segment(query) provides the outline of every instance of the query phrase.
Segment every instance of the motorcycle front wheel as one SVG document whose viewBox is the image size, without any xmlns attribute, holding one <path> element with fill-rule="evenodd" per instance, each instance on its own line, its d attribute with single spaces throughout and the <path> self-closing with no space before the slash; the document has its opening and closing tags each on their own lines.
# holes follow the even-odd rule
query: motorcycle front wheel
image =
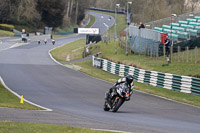
<svg viewBox="0 0 200 133">
<path fill-rule="evenodd" d="M 124 102 L 124 99 L 120 98 L 119 99 L 118 98 L 116 102 L 115 100 L 115 104 L 111 110 L 113 112 L 117 112 L 120 107 Z"/>
</svg>

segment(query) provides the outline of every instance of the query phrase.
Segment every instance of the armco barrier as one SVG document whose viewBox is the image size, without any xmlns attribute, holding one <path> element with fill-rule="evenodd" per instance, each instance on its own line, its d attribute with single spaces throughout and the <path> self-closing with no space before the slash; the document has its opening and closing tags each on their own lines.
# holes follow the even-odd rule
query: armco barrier
<svg viewBox="0 0 200 133">
<path fill-rule="evenodd" d="M 159 87 L 165 88 L 166 89 L 173 90 L 185 93 L 193 94 L 198 95 L 200 96 L 200 78 L 191 77 L 187 76 L 176 75 L 174 74 L 164 73 L 153 71 L 148 71 L 143 69 L 135 68 L 137 67 L 128 66 L 121 64 L 117 64 L 108 60 L 99 58 L 97 58 L 93 56 L 93 66 L 97 67 L 103 70 L 119 76 L 123 77 L 130 74 L 131 75 L 133 76 L 135 81 L 138 82 L 143 83 L 154 86 Z"/>
</svg>

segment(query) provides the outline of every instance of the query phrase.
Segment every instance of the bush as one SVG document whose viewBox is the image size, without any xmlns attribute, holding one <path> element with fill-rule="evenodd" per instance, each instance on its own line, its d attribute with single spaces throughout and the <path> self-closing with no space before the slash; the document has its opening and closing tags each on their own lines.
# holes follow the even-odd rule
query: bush
<svg viewBox="0 0 200 133">
<path fill-rule="evenodd" d="M 56 28 L 56 32 L 70 32 L 74 30 L 74 28 L 79 27 L 76 25 L 70 25 L 70 26 L 63 28 Z"/>
<path fill-rule="evenodd" d="M 14 27 L 13 25 L 4 24 L 0 24 L 0 29 L 8 31 L 13 31 Z"/>
</svg>

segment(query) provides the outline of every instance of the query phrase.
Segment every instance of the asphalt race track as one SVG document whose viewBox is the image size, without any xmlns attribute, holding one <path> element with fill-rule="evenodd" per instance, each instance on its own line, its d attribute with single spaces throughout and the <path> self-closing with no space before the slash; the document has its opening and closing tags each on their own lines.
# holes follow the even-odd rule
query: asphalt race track
<svg viewBox="0 0 200 133">
<path fill-rule="evenodd" d="M 132 98 L 129 102 L 124 103 L 117 113 L 107 112 L 103 111 L 104 95 L 105 91 L 113 84 L 97 79 L 93 78 L 82 73 L 60 65 L 54 62 L 49 56 L 48 51 L 56 47 L 85 37 L 84 35 L 75 35 L 67 38 L 55 40 L 57 41 L 54 47 L 49 40 L 48 45 L 33 43 L 0 51 L 0 75 L 3 79 L 6 85 L 15 92 L 24 96 L 24 98 L 36 104 L 52 109 L 54 111 L 35 111 L 15 109 L 0 108 L 0 120 L 6 120 L 30 122 L 35 122 L 61 124 L 65 124 L 73 126 L 102 129 L 117 130 L 130 132 L 175 133 L 200 133 L 200 108 L 182 104 L 147 94 L 135 91 Z M 92 27 L 100 27 L 102 33 L 106 32 L 106 28 L 103 24 L 104 22 L 110 26 L 114 23 L 114 19 L 108 20 L 109 16 L 92 13 L 96 18 L 96 22 Z M 2 41 L 1 47 L 4 42 Z"/>
</svg>

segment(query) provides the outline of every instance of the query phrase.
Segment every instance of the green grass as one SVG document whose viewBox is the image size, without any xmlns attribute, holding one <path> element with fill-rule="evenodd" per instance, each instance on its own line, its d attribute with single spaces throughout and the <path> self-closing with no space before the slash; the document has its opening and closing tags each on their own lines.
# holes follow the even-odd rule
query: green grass
<svg viewBox="0 0 200 133">
<path fill-rule="evenodd" d="M 130 65 L 143 69 L 147 70 L 158 71 L 166 73 L 170 73 L 174 74 L 192 76 L 199 77 L 200 75 L 200 63 L 196 64 L 194 64 L 194 56 L 192 57 L 193 61 L 192 62 L 190 57 L 189 59 L 189 63 L 186 62 L 186 58 L 184 62 L 171 61 L 173 62 L 169 64 L 168 64 L 166 60 L 161 57 L 157 58 L 159 59 L 147 57 L 143 55 L 133 55 L 125 56 L 125 50 L 119 47 L 117 41 L 117 55 L 114 54 L 114 41 L 112 41 L 107 45 L 105 45 L 105 44 L 101 42 L 92 46 L 92 49 L 90 50 L 92 54 L 99 52 L 103 52 L 102 53 L 101 57 L 103 57 L 111 60 L 115 62 L 120 62 L 124 64 Z M 118 13 L 117 18 L 117 32 L 119 35 L 119 32 L 123 30 L 126 26 L 125 17 L 127 16 L 123 15 L 119 15 Z M 114 26 L 112 26 L 112 27 L 109 31 L 109 33 L 113 35 L 114 33 Z M 110 15 L 114 17 L 115 14 L 113 13 L 103 13 L 105 14 Z M 177 54 L 174 54 L 174 61 L 176 57 L 176 61 L 177 59 Z M 102 13 L 104 12 L 95 11 L 93 12 Z M 194 53 L 194 50 L 190 50 L 190 55 L 193 51 Z M 199 57 L 198 62 L 200 62 L 200 58 Z M 183 53 L 184 52 L 181 52 L 181 56 Z M 183 54 L 186 55 L 186 54 L 187 53 Z"/>
<path fill-rule="evenodd" d="M 126 24 L 126 20 L 125 22 L 126 18 L 126 15 L 121 14 L 117 14 L 117 22 L 116 20 L 117 24 L 116 29 L 118 35 L 122 30 L 124 30 L 125 29 L 127 25 Z M 115 13 L 108 13 L 97 11 L 93 11 L 91 12 L 95 12 L 108 15 L 113 16 L 115 19 Z M 115 31 L 114 30 L 115 25 L 114 25 L 109 29 L 108 34 L 113 35 L 114 35 Z"/>
<path fill-rule="evenodd" d="M 95 22 L 95 17 L 91 15 L 89 15 L 90 19 L 90 21 L 88 25 L 87 24 L 86 28 L 90 28 Z"/>
<path fill-rule="evenodd" d="M 18 31 L 22 31 L 23 28 L 24 30 L 25 28 L 26 32 L 31 33 L 33 33 L 37 31 L 43 32 L 43 29 L 38 30 L 37 28 L 31 26 L 21 25 L 14 25 L 15 29 L 20 30 Z"/>
<path fill-rule="evenodd" d="M 115 81 L 119 79 L 119 76 L 112 74 L 109 73 L 101 70 L 102 69 L 98 69 L 92 66 L 92 61 L 82 61 L 84 62 L 80 62 L 72 63 L 79 66 L 80 66 L 81 69 L 79 71 L 86 73 L 87 73 L 87 74 L 100 79 L 106 80 L 110 82 L 114 82 L 112 83 L 117 82 Z"/>
<path fill-rule="evenodd" d="M 57 39 L 62 38 L 64 38 L 74 35 L 74 34 L 61 35 L 59 35 L 53 34 L 53 38 Z"/>
<path fill-rule="evenodd" d="M 92 45 L 91 50 L 90 48 L 91 53 L 95 53 L 100 51 L 102 52 L 101 57 L 106 58 L 115 62 L 120 62 L 120 63 L 129 65 L 137 67 L 142 69 L 149 70 L 158 71 L 166 73 L 178 74 L 179 75 L 198 76 L 200 73 L 200 64 L 189 63 L 183 62 L 173 62 L 168 65 L 166 60 L 163 59 L 163 57 L 159 57 L 158 59 L 154 58 L 151 58 L 147 56 L 141 55 L 131 55 L 125 56 L 125 50 L 119 47 L 117 42 L 117 52 L 116 56 L 114 53 L 114 49 L 115 45 L 113 40 L 107 45 L 103 44 L 105 43 L 100 42 L 97 44 Z"/>
<path fill-rule="evenodd" d="M 0 36 L 14 36 L 14 33 L 9 31 L 1 30 L 0 31 Z"/>
<path fill-rule="evenodd" d="M 0 133 L 110 133 L 112 132 L 104 131 L 100 131 L 89 129 L 84 128 L 72 127 L 60 125 L 47 124 L 35 123 L 16 122 L 6 121 L 2 121 L 4 122 L 0 122 Z"/>
<path fill-rule="evenodd" d="M 200 106 L 200 100 L 199 96 L 192 95 L 190 94 L 186 94 L 171 90 L 168 90 L 163 88 L 150 86 L 150 85 L 143 84 L 135 82 L 135 89 L 145 92 L 153 94 L 171 99 L 181 102 L 190 104 L 198 106 Z M 119 47 L 117 48 L 118 53 L 116 56 L 114 53 L 114 46 L 112 43 L 107 45 L 105 44 L 100 43 L 92 46 L 92 47 L 90 50 L 94 53 L 101 51 L 103 57 L 109 58 L 116 61 L 117 62 L 121 61 L 122 63 L 129 64 L 134 63 L 134 61 L 137 61 L 138 62 L 142 60 L 146 60 L 150 63 L 152 62 L 156 62 L 156 60 L 150 59 L 152 58 L 136 55 L 138 56 L 134 58 L 135 55 L 130 55 L 132 56 L 125 57 L 125 51 Z M 79 71 L 83 72 L 94 77 L 112 82 L 114 82 L 121 77 L 111 74 L 100 69 L 96 68 L 92 66 L 92 61 L 84 61 L 82 62 L 77 62 L 70 65 L 73 65 L 80 66 Z M 62 55 L 64 53 L 60 52 L 56 52 L 53 56 L 55 57 L 56 54 L 58 55 Z M 68 44 L 65 46 L 71 46 L 75 47 L 76 44 L 70 43 L 70 45 Z M 61 58 L 57 58 L 57 60 L 62 62 L 64 60 Z M 62 48 L 57 48 L 59 49 L 55 49 L 54 52 L 58 50 L 62 50 Z M 70 47 L 72 48 L 66 48 L 71 50 L 74 48 Z M 160 67 L 162 67 L 162 64 L 160 64 Z M 164 63 L 166 62 L 161 62 Z M 164 66 L 167 67 L 169 66 Z"/>
<path fill-rule="evenodd" d="M 189 94 L 186 94 L 171 90 L 168 90 L 163 88 L 151 86 L 149 85 L 136 82 L 134 82 L 135 86 L 135 89 L 138 90 L 149 93 L 160 96 L 174 100 L 185 103 L 197 106 L 200 106 L 200 97 L 198 96 L 193 95 Z M 92 66 L 92 61 L 83 61 L 85 62 L 80 62 L 72 63 L 81 67 L 80 71 L 97 78 L 105 80 L 111 82 L 116 82 L 120 77 L 104 71 L 100 69 L 96 68 Z"/>
<path fill-rule="evenodd" d="M 169 73 L 184 75 L 196 75 L 200 73 L 200 69 L 199 64 L 195 65 L 194 64 L 180 63 L 172 63 L 168 65 L 167 61 L 163 60 L 163 57 L 159 57 L 158 59 L 137 55 L 131 55 L 125 56 L 125 50 L 119 47 L 117 41 L 117 53 L 115 56 L 114 51 L 114 40 L 110 40 L 112 41 L 107 45 L 104 43 L 100 42 L 97 44 L 92 45 L 90 49 L 91 54 L 98 53 L 96 52 L 101 52 L 103 53 L 99 56 L 108 59 L 115 62 L 134 66 L 140 68 L 148 70 L 152 70 L 157 71 Z M 135 82 L 135 89 L 145 92 L 161 96 L 181 102 L 190 104 L 198 106 L 200 106 L 200 100 L 199 96 L 188 94 L 181 93 L 179 92 L 158 87 L 154 87 L 149 85 L 138 83 Z M 92 67 L 92 61 L 86 61 L 82 62 L 79 62 L 71 64 L 74 65 L 80 66 L 79 71 L 83 72 L 89 75 L 102 79 L 112 82 L 115 82 L 119 77 L 115 75 L 105 72 L 100 69 Z M 64 58 L 60 58 L 57 56 L 65 54 L 71 54 L 69 53 L 65 53 L 66 51 L 62 52 L 60 48 L 59 49 L 55 49 L 53 57 L 55 57 L 57 60 L 62 62 Z M 78 45 L 76 41 L 74 44 L 70 43 L 71 46 Z M 72 50 L 74 48 L 70 47 L 72 48 L 67 48 Z M 80 45 L 80 43 L 78 47 L 82 47 Z M 78 46 L 76 48 L 77 50 Z M 78 56 L 81 57 L 81 55 Z M 122 18 L 121 21 L 123 20 Z"/>
<path fill-rule="evenodd" d="M 70 26 L 62 28 L 56 28 L 56 32 L 62 32 L 60 33 L 65 32 L 70 32 L 74 30 L 74 28 L 77 28 L 79 26 L 77 25 L 70 25 Z"/>
<path fill-rule="evenodd" d="M 51 51 L 52 56 L 57 60 L 60 61 L 66 61 L 78 59 L 82 58 L 82 53 L 84 49 L 85 43 L 85 39 L 81 39 L 83 40 L 74 41 L 76 42 L 70 43 L 68 44 L 58 48 L 55 50 Z"/>
<path fill-rule="evenodd" d="M 24 102 L 24 104 L 22 104 L 20 103 L 20 99 L 10 92 L 0 83 L 0 107 L 16 108 L 23 109 L 37 110 L 41 108 L 39 108 L 28 103 Z M 25 96 L 24 98 L 26 98 Z"/>
</svg>

